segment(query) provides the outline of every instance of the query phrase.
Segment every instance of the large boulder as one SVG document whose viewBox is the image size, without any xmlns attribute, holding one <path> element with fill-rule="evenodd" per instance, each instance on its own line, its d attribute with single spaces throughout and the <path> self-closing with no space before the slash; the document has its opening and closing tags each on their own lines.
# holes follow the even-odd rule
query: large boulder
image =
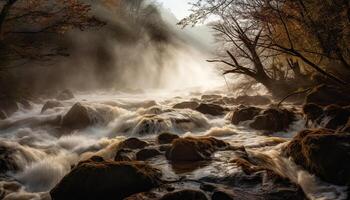
<svg viewBox="0 0 350 200">
<path fill-rule="evenodd" d="M 208 199 L 204 193 L 200 191 L 194 190 L 182 190 L 180 191 L 172 192 L 164 195 L 164 196 L 159 199 L 160 200 L 208 200 Z"/>
<path fill-rule="evenodd" d="M 225 110 L 226 109 L 221 106 L 214 104 L 210 104 L 202 103 L 197 107 L 194 109 L 203 114 L 207 114 L 215 116 L 219 116 L 224 114 Z"/>
<path fill-rule="evenodd" d="M 147 191 L 159 185 L 161 173 L 156 169 L 149 166 L 143 163 L 135 162 L 118 162 L 101 160 L 96 162 L 92 160 L 81 163 L 74 167 L 71 172 L 64 177 L 50 192 L 52 200 L 85 200 L 110 199 L 121 200 L 133 194 Z"/>
<path fill-rule="evenodd" d="M 223 141 L 213 138 L 196 138 L 189 137 L 185 138 L 179 138 L 174 140 L 170 149 L 166 152 L 166 156 L 168 160 L 175 161 L 198 161 L 207 160 L 211 159 L 211 155 L 216 151 L 228 147 L 228 144 Z"/>
<path fill-rule="evenodd" d="M 233 111 L 231 121 L 233 124 L 237 125 L 241 122 L 251 120 L 260 113 L 262 109 L 255 107 L 251 107 L 241 106 L 237 108 Z"/>
<path fill-rule="evenodd" d="M 307 96 L 305 100 L 305 103 L 314 103 L 318 105 L 326 106 L 331 104 L 344 105 L 349 105 L 350 103 L 350 95 L 349 91 L 345 91 L 345 89 L 327 85 L 321 85 L 317 87 L 316 87 L 311 91 L 307 94 Z"/>
<path fill-rule="evenodd" d="M 255 117 L 253 122 L 250 123 L 250 127 L 257 130 L 268 131 L 275 132 L 282 131 L 286 131 L 289 127 L 291 123 L 295 121 L 296 117 L 295 117 L 294 113 L 286 109 L 272 108 L 268 108 L 270 109 L 265 110 L 259 115 Z"/>
<path fill-rule="evenodd" d="M 42 108 L 41 113 L 44 113 L 46 110 L 59 107 L 64 107 L 64 106 L 61 102 L 57 101 L 53 101 L 54 100 L 50 101 L 47 101 Z"/>
<path fill-rule="evenodd" d="M 330 105 L 324 108 L 324 115 L 326 123 L 324 125 L 325 128 L 331 129 L 335 130 L 343 128 L 347 123 L 350 117 L 350 110 L 347 109 L 337 105 Z"/>
<path fill-rule="evenodd" d="M 179 139 L 179 136 L 174 134 L 165 132 L 166 133 L 163 133 L 159 135 L 158 134 L 157 140 L 158 144 L 169 144 L 173 142 L 173 140 L 177 139 L 178 137 Z"/>
<path fill-rule="evenodd" d="M 199 106 L 199 103 L 195 101 L 188 101 L 186 102 L 182 102 L 174 105 L 173 108 L 178 109 L 190 109 L 194 110 L 195 108 Z"/>
<path fill-rule="evenodd" d="M 304 105 L 302 110 L 304 115 L 306 116 L 307 122 L 308 123 L 309 121 L 315 124 L 321 118 L 323 114 L 323 108 L 320 106 L 316 104 L 312 103 L 309 103 Z"/>
<path fill-rule="evenodd" d="M 73 99 L 74 97 L 74 96 L 73 92 L 67 89 L 62 91 L 57 95 L 56 99 L 59 100 L 63 101 Z"/>
<path fill-rule="evenodd" d="M 334 184 L 343 185 L 350 185 L 350 172 L 349 168 L 350 164 L 350 134 L 337 134 L 333 131 L 328 129 L 316 129 L 314 130 L 308 130 L 302 131 L 296 135 L 283 151 L 285 156 L 292 157 L 295 162 L 324 180 Z"/>
<path fill-rule="evenodd" d="M 129 138 L 125 140 L 119 144 L 119 147 L 120 149 L 123 148 L 135 150 L 136 149 L 142 149 L 146 147 L 147 145 L 148 147 L 148 143 L 137 138 Z"/>
</svg>

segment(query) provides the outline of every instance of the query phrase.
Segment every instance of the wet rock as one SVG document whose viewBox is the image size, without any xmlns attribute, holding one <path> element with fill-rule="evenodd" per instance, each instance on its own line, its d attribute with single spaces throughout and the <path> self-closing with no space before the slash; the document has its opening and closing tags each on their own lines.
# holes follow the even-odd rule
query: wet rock
<svg viewBox="0 0 350 200">
<path fill-rule="evenodd" d="M 350 111 L 337 105 L 330 105 L 324 108 L 324 113 L 326 120 L 326 124 L 323 126 L 326 128 L 336 130 L 342 128 L 347 124 L 348 120 L 350 117 Z"/>
<path fill-rule="evenodd" d="M 271 103 L 271 101 L 268 97 L 264 96 L 257 95 L 255 96 L 244 95 L 242 96 L 238 96 L 235 101 L 236 104 L 253 105 L 267 105 Z"/>
<path fill-rule="evenodd" d="M 152 148 L 146 148 L 141 150 L 136 153 L 136 159 L 140 161 L 144 161 L 160 155 L 162 155 L 162 154 L 159 150 Z"/>
<path fill-rule="evenodd" d="M 47 101 L 42 108 L 41 113 L 44 113 L 46 110 L 59 107 L 64 107 L 64 106 L 61 102 L 57 101 Z"/>
<path fill-rule="evenodd" d="M 225 110 L 224 108 L 218 105 L 214 104 L 208 104 L 202 103 L 194 110 L 196 110 L 201 113 L 203 114 L 207 114 L 215 116 L 219 116 L 224 114 Z"/>
<path fill-rule="evenodd" d="M 23 106 L 23 108 L 28 110 L 32 109 L 32 105 L 31 104 L 28 100 L 24 99 L 20 99 L 18 102 Z"/>
<path fill-rule="evenodd" d="M 318 120 L 319 119 L 322 117 L 323 113 L 323 109 L 322 107 L 318 105 L 313 103 L 310 103 L 303 106 L 303 113 L 306 117 L 307 121 L 307 124 L 309 121 L 315 124 Z"/>
<path fill-rule="evenodd" d="M 170 144 L 164 144 L 166 145 L 161 145 L 160 144 L 159 149 L 161 152 L 165 152 L 171 149 L 172 145 Z"/>
<path fill-rule="evenodd" d="M 168 160 L 175 161 L 198 161 L 207 160 L 211 158 L 212 153 L 213 153 L 218 150 L 226 148 L 228 145 L 224 142 L 220 140 L 213 138 L 196 138 L 186 137 L 188 138 L 183 138 L 175 139 L 172 143 L 172 147 L 166 152 L 166 156 Z"/>
<path fill-rule="evenodd" d="M 310 92 L 308 94 L 305 100 L 306 104 L 310 103 L 314 103 L 318 105 L 325 106 L 333 104 L 342 105 L 349 105 L 350 103 L 350 93 L 344 89 L 328 85 L 321 85 L 317 87 L 316 87 Z"/>
<path fill-rule="evenodd" d="M 74 96 L 73 92 L 67 89 L 65 90 L 64 90 L 57 95 L 56 99 L 62 101 L 69 100 L 74 98 Z"/>
<path fill-rule="evenodd" d="M 182 191 L 178 191 L 170 193 L 169 193 L 163 196 L 160 200 L 208 200 L 208 199 L 204 193 L 200 191 L 194 190 L 180 190 Z"/>
<path fill-rule="evenodd" d="M 0 110 L 0 120 L 3 120 L 7 118 L 7 114 L 2 110 Z"/>
<path fill-rule="evenodd" d="M 13 148 L 7 146 L 1 145 L 0 148 L 0 174 L 7 173 L 5 172 L 11 171 L 15 171 L 19 169 L 19 168 L 14 158 L 14 153 L 15 149 L 11 149 Z"/>
<path fill-rule="evenodd" d="M 220 95 L 210 94 L 212 95 L 202 95 L 201 98 L 203 100 L 215 100 L 220 99 L 223 97 Z"/>
<path fill-rule="evenodd" d="M 306 130 L 299 133 L 293 139 L 284 150 L 284 154 L 293 158 L 293 159 L 297 164 L 302 166 L 322 179 L 329 182 L 340 185 L 350 185 L 350 173 L 349 169 L 350 163 L 350 134 L 337 134 L 333 131 L 328 129 L 316 129 L 314 130 Z"/>
<path fill-rule="evenodd" d="M 223 191 L 217 190 L 219 191 L 216 191 L 212 194 L 211 199 L 214 200 L 234 200 L 234 197 L 231 195 Z"/>
<path fill-rule="evenodd" d="M 119 149 L 116 153 L 116 155 L 114 159 L 114 161 L 130 161 L 135 160 L 135 154 L 132 150 L 128 149 Z"/>
<path fill-rule="evenodd" d="M 266 110 L 265 110 L 259 115 L 255 117 L 253 122 L 251 124 L 250 122 L 250 127 L 257 130 L 270 131 L 275 132 L 282 131 L 286 131 L 289 127 L 291 123 L 295 121 L 295 117 L 294 113 L 286 109 L 270 108 Z"/>
<path fill-rule="evenodd" d="M 138 149 L 142 149 L 146 147 L 147 145 L 148 147 L 148 143 L 137 138 L 130 138 L 125 140 L 119 144 L 119 148 L 134 149 L 132 150 Z"/>
<path fill-rule="evenodd" d="M 232 115 L 231 122 L 236 125 L 237 125 L 241 122 L 251 120 L 260 113 L 262 109 L 256 107 L 252 107 L 240 106 L 235 111 L 234 110 Z"/>
<path fill-rule="evenodd" d="M 191 109 L 193 110 L 199 106 L 199 103 L 195 101 L 190 101 L 186 102 L 182 102 L 174 105 L 173 108 L 178 109 Z"/>
<path fill-rule="evenodd" d="M 172 141 L 178 138 L 179 138 L 179 136 L 174 134 L 168 133 L 164 133 L 160 134 L 157 138 L 158 145 L 159 144 L 168 144 L 172 143 Z"/>
<path fill-rule="evenodd" d="M 89 162 L 85 162 L 72 169 L 72 171 L 63 178 L 50 192 L 52 200 L 85 200 L 108 199 L 112 199 L 121 200 L 133 194 L 147 191 L 159 185 L 161 173 L 158 170 L 143 163 L 135 162 L 119 162 L 107 161 L 97 162 L 91 161 Z"/>
<path fill-rule="evenodd" d="M 155 134 L 165 131 L 168 131 L 169 129 L 169 125 L 165 119 L 160 117 L 155 116 L 151 116 L 147 117 L 147 116 L 141 119 L 133 130 L 134 134 L 144 135 Z"/>
<path fill-rule="evenodd" d="M 11 116 L 11 115 L 19 110 L 19 109 L 18 105 L 16 101 L 10 98 L 1 98 L 0 101 L 0 109 L 5 112 L 7 116 Z"/>
</svg>

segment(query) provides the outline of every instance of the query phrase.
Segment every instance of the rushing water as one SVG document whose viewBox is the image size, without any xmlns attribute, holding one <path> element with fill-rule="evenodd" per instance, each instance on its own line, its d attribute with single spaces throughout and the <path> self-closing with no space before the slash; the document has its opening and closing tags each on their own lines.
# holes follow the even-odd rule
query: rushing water
<svg viewBox="0 0 350 200">
<path fill-rule="evenodd" d="M 304 122 L 299 119 L 287 133 L 277 133 L 271 136 L 266 136 L 248 128 L 243 124 L 235 126 L 230 123 L 227 116 L 213 117 L 191 110 L 181 110 L 171 109 L 174 104 L 192 99 L 200 99 L 200 93 L 188 92 L 157 92 L 131 94 L 116 92 L 99 92 L 92 94 L 78 94 L 75 99 L 63 101 L 64 107 L 49 109 L 45 113 L 39 114 L 44 103 L 32 103 L 33 108 L 29 110 L 21 109 L 10 118 L 0 122 L 0 146 L 5 146 L 15 150 L 13 158 L 20 168 L 16 173 L 10 172 L 1 178 L 0 187 L 6 191 L 5 199 L 50 199 L 48 191 L 56 185 L 64 175 L 70 171 L 72 165 L 93 155 L 98 155 L 110 160 L 114 157 L 115 149 L 119 142 L 128 137 L 139 137 L 150 141 L 159 133 L 167 131 L 181 135 L 196 136 L 203 135 L 216 137 L 226 141 L 236 146 L 244 146 L 251 157 L 258 161 L 261 165 L 272 169 L 279 174 L 289 178 L 293 182 L 299 185 L 310 199 L 326 200 L 331 199 L 346 199 L 346 187 L 340 187 L 323 182 L 316 177 L 305 171 L 288 159 L 281 156 L 281 149 L 293 135 L 303 128 Z M 48 126 L 43 126 L 41 122 L 67 112 L 75 102 L 80 102 L 94 109 L 104 110 L 112 119 L 108 124 L 98 125 L 67 135 L 61 135 L 60 131 Z M 240 172 L 240 168 L 228 162 L 234 155 L 229 152 L 219 152 L 214 155 L 215 159 L 209 164 L 186 173 L 189 178 L 198 179 L 213 175 L 221 177 Z M 169 165 L 166 160 L 153 159 L 151 163 L 164 170 L 169 179 L 184 172 Z M 144 124 L 152 124 L 151 128 L 147 126 Z M 155 116 L 159 120 L 153 120 Z"/>
</svg>

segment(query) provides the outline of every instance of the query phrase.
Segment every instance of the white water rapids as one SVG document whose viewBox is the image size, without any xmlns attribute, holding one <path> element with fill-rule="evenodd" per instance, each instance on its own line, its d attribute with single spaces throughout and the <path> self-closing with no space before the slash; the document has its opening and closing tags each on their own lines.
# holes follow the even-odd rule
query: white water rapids
<svg viewBox="0 0 350 200">
<path fill-rule="evenodd" d="M 265 136 L 244 126 L 233 126 L 225 116 L 215 117 L 207 116 L 195 111 L 185 109 L 181 110 L 171 109 L 174 104 L 192 99 L 200 99 L 201 93 L 183 91 L 167 92 L 151 91 L 146 93 L 130 94 L 111 91 L 107 92 L 98 92 L 91 94 L 77 94 L 75 99 L 63 101 L 64 107 L 50 109 L 41 115 L 40 113 L 43 103 L 32 103 L 33 109 L 29 110 L 21 109 L 10 118 L 0 122 L 0 145 L 14 149 L 14 160 L 20 167 L 19 171 L 15 173 L 10 172 L 0 179 L 0 189 L 6 191 L 4 200 L 30 199 L 34 200 L 45 199 L 50 199 L 48 192 L 66 174 L 70 171 L 72 165 L 93 155 L 99 155 L 107 158 L 113 158 L 116 145 L 126 137 L 137 137 L 147 139 L 161 132 L 167 131 L 182 135 L 201 135 L 214 136 L 229 142 L 234 145 L 245 146 L 249 154 L 264 161 L 264 165 L 269 167 L 301 186 L 303 190 L 310 199 L 314 200 L 347 199 L 346 187 L 340 187 L 323 182 L 294 164 L 291 160 L 281 157 L 280 152 L 281 147 L 297 132 L 303 127 L 304 121 L 296 122 L 288 133 L 277 133 L 272 136 Z M 113 120 L 104 126 L 95 126 L 67 135 L 59 136 L 58 131 L 46 126 L 35 126 L 39 121 L 60 114 L 65 114 L 75 102 L 80 102 L 95 109 L 104 109 L 113 114 Z M 219 171 L 210 166 L 196 170 L 191 174 L 195 177 L 202 177 L 211 173 L 217 173 L 223 176 L 228 172 L 235 173 L 238 169 L 227 164 L 221 164 Z M 156 115 L 160 122 L 152 122 L 152 127 L 143 128 L 144 120 L 148 120 L 148 115 Z M 186 123 L 177 123 L 176 119 L 186 119 Z"/>
</svg>

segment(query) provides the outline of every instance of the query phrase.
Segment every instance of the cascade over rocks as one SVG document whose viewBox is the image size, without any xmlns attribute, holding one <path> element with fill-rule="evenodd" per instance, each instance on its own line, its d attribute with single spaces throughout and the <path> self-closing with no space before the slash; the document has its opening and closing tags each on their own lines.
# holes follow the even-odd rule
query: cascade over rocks
<svg viewBox="0 0 350 200">
<path fill-rule="evenodd" d="M 47 101 L 42 108 L 41 113 L 44 113 L 46 110 L 59 107 L 64 107 L 64 106 L 61 102 L 52 100 L 53 101 Z"/>
<path fill-rule="evenodd" d="M 168 160 L 175 161 L 198 161 L 207 160 L 211 159 L 211 156 L 215 151 L 227 148 L 229 145 L 223 141 L 213 138 L 194 138 L 189 137 L 185 138 L 179 138 L 174 140 L 170 149 L 166 152 L 166 156 Z"/>
<path fill-rule="evenodd" d="M 233 111 L 231 121 L 233 124 L 237 125 L 241 122 L 251 120 L 261 112 L 262 110 L 261 108 L 253 107 L 248 107 L 241 105 Z"/>
<path fill-rule="evenodd" d="M 2 144 L 0 146 L 0 174 L 6 173 L 6 172 L 10 171 L 14 171 L 18 170 L 19 167 L 18 166 L 14 159 L 14 151 L 16 151 L 17 150 L 13 149 L 12 148 Z"/>
<path fill-rule="evenodd" d="M 158 170 L 140 162 L 121 162 L 107 161 L 99 159 L 99 161 L 88 160 L 79 164 L 56 185 L 50 192 L 52 200 L 85 200 L 110 199 L 121 200 L 133 194 L 147 191 L 159 185 L 161 174 Z"/>
<path fill-rule="evenodd" d="M 202 103 L 197 107 L 194 109 L 203 114 L 207 114 L 215 116 L 219 116 L 224 114 L 225 110 L 226 109 L 221 106 L 214 104 L 208 104 Z"/>
<path fill-rule="evenodd" d="M 174 134 L 168 133 L 163 133 L 159 135 L 158 134 L 157 140 L 158 144 L 168 144 L 172 143 L 172 141 L 178 138 L 179 138 L 179 136 Z"/>
<path fill-rule="evenodd" d="M 305 130 L 298 133 L 283 151 L 285 156 L 292 157 L 295 162 L 324 180 L 331 183 L 341 185 L 350 185 L 350 173 L 349 169 L 350 163 L 350 135 L 346 133 L 342 134 L 338 134 L 331 130 L 327 129 L 316 129 L 312 130 Z"/>
<path fill-rule="evenodd" d="M 262 113 L 254 118 L 254 122 L 250 123 L 250 127 L 257 130 L 270 131 L 275 132 L 282 131 L 286 131 L 289 127 L 291 123 L 295 121 L 296 118 L 294 113 L 286 109 L 273 108 L 269 108 L 269 109 L 262 111 Z"/>
</svg>

